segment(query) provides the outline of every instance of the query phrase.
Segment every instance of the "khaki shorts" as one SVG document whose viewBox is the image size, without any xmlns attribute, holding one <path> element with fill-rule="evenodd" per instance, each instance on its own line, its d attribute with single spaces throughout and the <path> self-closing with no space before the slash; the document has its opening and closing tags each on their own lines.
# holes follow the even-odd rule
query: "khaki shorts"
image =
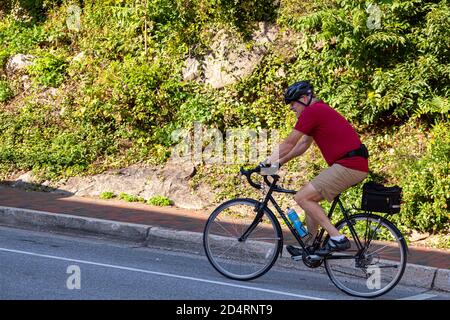
<svg viewBox="0 0 450 320">
<path fill-rule="evenodd" d="M 367 177 L 368 173 L 361 171 L 348 168 L 338 164 L 334 164 L 328 168 L 323 171 L 316 177 L 310 182 L 316 190 L 327 200 L 330 202 L 332 202 L 336 196 L 352 186 L 362 181 Z"/>
</svg>

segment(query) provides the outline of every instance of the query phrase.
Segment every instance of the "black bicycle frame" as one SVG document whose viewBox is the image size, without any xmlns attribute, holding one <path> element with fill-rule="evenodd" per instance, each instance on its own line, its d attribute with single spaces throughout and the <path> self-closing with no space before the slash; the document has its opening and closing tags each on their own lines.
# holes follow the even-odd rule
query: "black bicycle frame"
<svg viewBox="0 0 450 320">
<path fill-rule="evenodd" d="M 268 202 L 270 201 L 277 211 L 299 244 L 308 255 L 314 254 L 314 251 L 318 249 L 322 241 L 325 230 L 322 228 L 314 240 L 312 247 L 306 247 L 306 246 L 301 237 L 295 228 L 275 200 L 272 195 L 273 192 L 292 194 L 296 194 L 296 190 L 291 190 L 278 187 L 276 184 L 280 177 L 276 175 L 272 175 L 273 180 L 271 183 L 265 175 L 264 177 L 264 182 L 270 187 L 263 201 L 259 203 L 259 204 L 255 210 L 257 213 L 254 220 L 238 240 L 244 242 L 251 233 L 261 221 L 264 214 L 264 210 L 267 206 Z M 348 212 L 344 207 L 340 199 L 340 195 L 335 197 L 328 214 L 328 218 L 331 219 L 333 213 L 337 205 L 338 205 L 350 230 L 358 248 L 357 256 L 362 252 L 363 247 L 350 221 Z M 346 255 L 333 255 L 326 258 L 328 259 L 352 259 L 356 256 Z"/>
</svg>

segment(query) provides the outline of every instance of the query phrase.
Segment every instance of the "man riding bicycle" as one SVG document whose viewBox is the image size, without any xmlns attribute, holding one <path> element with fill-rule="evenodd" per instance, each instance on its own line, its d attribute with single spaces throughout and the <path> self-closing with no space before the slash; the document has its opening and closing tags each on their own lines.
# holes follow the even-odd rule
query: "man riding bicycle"
<svg viewBox="0 0 450 320">
<path fill-rule="evenodd" d="M 313 88 L 309 81 L 299 81 L 288 87 L 284 96 L 285 103 L 290 105 L 291 110 L 296 113 L 298 120 L 293 130 L 279 145 L 270 156 L 262 163 L 277 168 L 292 159 L 303 154 L 314 141 L 317 145 L 329 166 L 311 181 L 305 184 L 296 194 L 294 198 L 297 204 L 305 211 L 307 229 L 311 235 L 310 239 L 314 239 L 318 231 L 318 225 L 322 226 L 330 235 L 330 239 L 325 246 L 314 253 L 320 256 L 325 256 L 335 251 L 342 251 L 350 248 L 350 241 L 332 225 L 324 210 L 318 203 L 325 199 L 330 202 L 340 193 L 365 179 L 368 174 L 368 154 L 367 150 L 360 140 L 355 130 L 345 118 L 323 101 L 316 98 L 313 93 Z M 287 250 L 293 256 L 302 256 L 302 249 L 292 246 L 287 246 Z"/>
</svg>

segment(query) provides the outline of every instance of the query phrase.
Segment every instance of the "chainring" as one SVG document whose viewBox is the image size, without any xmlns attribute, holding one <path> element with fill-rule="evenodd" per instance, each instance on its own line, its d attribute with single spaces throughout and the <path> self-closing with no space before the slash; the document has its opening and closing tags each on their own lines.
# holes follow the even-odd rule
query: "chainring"
<svg viewBox="0 0 450 320">
<path fill-rule="evenodd" d="M 307 267 L 312 268 L 316 268 L 320 266 L 323 262 L 323 259 L 317 260 L 310 260 L 308 259 L 309 255 L 304 251 L 302 255 L 302 258 L 303 262 Z"/>
</svg>

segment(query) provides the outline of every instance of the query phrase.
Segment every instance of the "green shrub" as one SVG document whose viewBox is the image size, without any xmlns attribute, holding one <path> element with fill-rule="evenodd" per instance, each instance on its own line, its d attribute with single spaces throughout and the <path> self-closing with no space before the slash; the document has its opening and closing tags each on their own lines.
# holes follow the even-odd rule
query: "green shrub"
<svg viewBox="0 0 450 320">
<path fill-rule="evenodd" d="M 435 124 L 428 136 L 428 141 L 425 152 L 421 157 L 406 157 L 398 162 L 396 169 L 398 173 L 400 185 L 403 187 L 404 197 L 404 204 L 400 215 L 398 221 L 413 229 L 423 232 L 449 231 L 450 225 L 449 213 L 450 199 L 450 121 Z"/>
<path fill-rule="evenodd" d="M 37 104 L 24 104 L 17 113 L 0 112 L 0 161 L 9 164 L 12 169 L 27 170 L 32 169 L 41 173 L 45 179 L 53 179 L 77 175 L 88 170 L 91 163 L 101 155 L 107 155 L 112 142 L 103 133 L 94 127 L 87 125 L 81 125 L 74 121 L 62 118 L 55 114 L 52 107 L 41 106 Z"/>
<path fill-rule="evenodd" d="M 425 4 L 417 0 L 399 1 L 376 1 L 371 3 L 379 8 L 381 16 L 379 23 L 376 27 L 370 24 L 372 18 L 367 2 L 345 0 L 341 1 L 315 1 L 315 9 L 306 15 L 288 16 L 280 18 L 285 24 L 306 34 L 300 47 L 296 62 L 291 67 L 290 83 L 299 78 L 310 78 L 316 86 L 318 95 L 324 98 L 350 118 L 366 124 L 385 122 L 388 117 L 390 122 L 407 119 L 411 115 L 427 116 L 433 119 L 447 113 L 449 109 L 448 96 L 448 86 L 450 74 L 448 70 L 449 61 L 448 46 L 443 45 L 449 40 L 450 20 L 450 8 L 446 1 L 430 1 Z"/>
<path fill-rule="evenodd" d="M 8 100 L 12 97 L 13 97 L 13 91 L 11 90 L 7 81 L 0 80 L 0 104 L 1 102 L 5 102 Z"/>
<path fill-rule="evenodd" d="M 9 53 L 4 49 L 0 49 L 0 69 L 4 69 L 6 62 L 9 57 Z"/>
<path fill-rule="evenodd" d="M 75 98 L 75 104 L 80 105 L 78 115 L 82 122 L 101 127 L 112 140 L 119 141 L 127 140 L 132 142 L 129 147 L 129 154 L 133 156 L 133 161 L 146 160 L 153 154 L 157 158 L 167 158 L 167 150 L 161 150 L 171 145 L 170 134 L 174 128 L 173 115 L 178 109 L 184 95 L 182 83 L 177 80 L 178 75 L 171 76 L 173 69 L 169 62 L 158 59 L 151 63 L 139 58 L 126 57 L 122 62 L 117 61 L 111 62 L 108 66 L 101 70 L 92 84 L 87 84 Z"/>
<path fill-rule="evenodd" d="M 36 82 L 41 85 L 53 87 L 57 87 L 64 81 L 66 73 L 67 64 L 64 58 L 60 56 L 50 55 L 52 54 L 47 54 L 44 56 L 36 59 L 33 64 L 29 67 L 29 71 L 31 75 L 35 77 Z"/>
<path fill-rule="evenodd" d="M 17 10 L 19 12 L 19 16 L 24 16 L 34 21 L 40 21 L 44 19 L 46 14 L 47 10 L 53 6 L 61 4 L 63 0 L 9 0 L 2 0 L 2 2 L 0 5 L 0 11 L 2 10 L 7 13 L 13 10 Z"/>
<path fill-rule="evenodd" d="M 103 199 L 111 199 L 115 197 L 115 196 L 114 192 L 106 191 L 107 192 L 103 192 L 100 194 L 100 198 Z"/>
<path fill-rule="evenodd" d="M 119 199 L 124 200 L 128 202 L 145 202 L 145 200 L 141 197 L 137 197 L 139 196 L 132 195 L 125 193 L 120 193 L 119 195 Z"/>
<path fill-rule="evenodd" d="M 21 22 L 16 20 L 9 16 L 0 20 L 0 58 L 4 59 L 5 57 L 20 53 L 26 53 L 31 51 L 36 48 L 37 45 L 45 41 L 46 37 L 45 31 L 42 25 L 38 25 L 31 23 Z"/>
<path fill-rule="evenodd" d="M 147 204 L 153 205 L 156 206 L 168 206 L 172 205 L 172 201 L 166 197 L 158 195 L 152 197 L 147 200 Z"/>
</svg>

